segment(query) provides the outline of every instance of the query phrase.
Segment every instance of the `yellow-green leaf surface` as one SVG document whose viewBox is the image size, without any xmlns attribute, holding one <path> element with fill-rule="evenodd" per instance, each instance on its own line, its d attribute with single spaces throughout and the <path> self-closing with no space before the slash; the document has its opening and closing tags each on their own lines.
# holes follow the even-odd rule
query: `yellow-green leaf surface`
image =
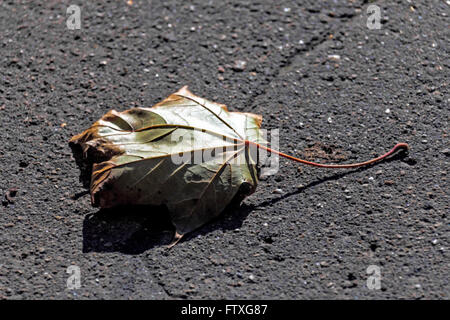
<svg viewBox="0 0 450 320">
<path fill-rule="evenodd" d="M 218 215 L 238 193 L 242 198 L 254 192 L 258 181 L 257 176 L 255 155 L 250 152 L 246 140 L 261 144 L 266 144 L 260 131 L 261 117 L 250 113 L 229 112 L 226 107 L 196 96 L 184 87 L 151 108 L 135 108 L 122 112 L 110 111 L 87 130 L 71 139 L 70 144 L 74 150 L 80 150 L 81 161 L 92 167 L 90 185 L 92 205 L 107 208 L 119 205 L 166 205 L 171 215 L 172 222 L 176 228 L 178 238 L 202 225 Z"/>
</svg>

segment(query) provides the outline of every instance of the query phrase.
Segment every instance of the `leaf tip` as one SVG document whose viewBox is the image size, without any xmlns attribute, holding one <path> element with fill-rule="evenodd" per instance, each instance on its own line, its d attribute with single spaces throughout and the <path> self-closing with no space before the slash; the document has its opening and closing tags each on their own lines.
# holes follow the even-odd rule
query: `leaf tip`
<svg viewBox="0 0 450 320">
<path fill-rule="evenodd" d="M 189 90 L 187 85 L 184 86 L 175 93 L 175 94 L 184 96 L 185 95 L 189 96 L 193 94 L 189 91 Z"/>
<path fill-rule="evenodd" d="M 174 235 L 174 237 L 172 241 L 168 246 L 167 249 L 171 249 L 173 247 L 183 238 L 184 234 L 180 234 L 177 230 Z"/>
</svg>

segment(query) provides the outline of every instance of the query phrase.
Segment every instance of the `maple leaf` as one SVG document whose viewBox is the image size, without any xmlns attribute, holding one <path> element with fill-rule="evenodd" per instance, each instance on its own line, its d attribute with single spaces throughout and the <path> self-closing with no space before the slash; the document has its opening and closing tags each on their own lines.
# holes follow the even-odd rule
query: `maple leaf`
<svg viewBox="0 0 450 320">
<path fill-rule="evenodd" d="M 70 143 L 80 162 L 93 166 L 90 184 L 91 201 L 94 206 L 105 208 L 121 205 L 166 205 L 171 215 L 171 219 L 176 229 L 176 239 L 216 217 L 238 193 L 243 198 L 254 192 L 258 181 L 255 155 L 244 141 L 251 141 L 258 144 L 265 144 L 260 128 L 262 117 L 249 113 L 229 112 L 225 106 L 197 97 L 184 87 L 151 108 L 135 108 L 122 112 L 110 111 L 87 130 L 71 139 Z"/>
<path fill-rule="evenodd" d="M 110 111 L 88 129 L 82 133 L 73 137 L 69 143 L 85 180 L 89 178 L 89 187 L 93 206 L 108 208 L 120 205 L 165 205 L 170 213 L 171 220 L 176 229 L 173 245 L 179 241 L 183 235 L 196 229 L 219 215 L 236 196 L 241 200 L 255 191 L 258 181 L 258 162 L 261 150 L 282 156 L 291 160 L 315 166 L 333 168 L 351 168 L 369 164 L 385 158 L 400 148 L 407 148 L 407 144 L 398 144 L 385 155 L 362 163 L 352 164 L 320 164 L 296 158 L 268 148 L 260 128 L 262 120 L 261 116 L 249 113 L 229 112 L 225 106 L 199 97 L 191 93 L 186 86 L 151 108 L 135 108 L 122 112 Z"/>
</svg>

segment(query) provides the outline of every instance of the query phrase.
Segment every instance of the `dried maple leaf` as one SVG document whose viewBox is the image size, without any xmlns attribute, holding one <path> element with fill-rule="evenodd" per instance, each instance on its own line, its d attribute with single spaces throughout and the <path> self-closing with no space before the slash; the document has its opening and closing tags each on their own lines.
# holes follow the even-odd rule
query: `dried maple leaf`
<svg viewBox="0 0 450 320">
<path fill-rule="evenodd" d="M 249 113 L 229 112 L 225 106 L 197 97 L 184 87 L 151 108 L 135 108 L 122 112 L 110 111 L 88 129 L 70 140 L 75 157 L 82 171 L 82 177 L 90 178 L 89 186 L 92 204 L 104 208 L 120 205 L 165 205 L 169 210 L 172 222 L 176 229 L 173 245 L 185 234 L 201 226 L 220 214 L 233 198 L 238 197 L 242 199 L 254 192 L 258 182 L 257 166 L 259 151 L 264 150 L 298 162 L 322 167 L 341 168 L 355 167 L 369 164 L 387 157 L 399 148 L 406 148 L 407 144 L 398 144 L 388 153 L 375 159 L 360 164 L 328 165 L 315 163 L 299 159 L 268 148 L 260 128 L 262 117 Z"/>
<path fill-rule="evenodd" d="M 246 147 L 244 140 L 250 140 L 256 143 L 265 144 L 260 131 L 261 117 L 250 113 L 229 112 L 225 106 L 195 96 L 185 87 L 152 108 L 136 108 L 122 112 L 110 111 L 90 128 L 79 135 L 73 137 L 70 142 L 74 150 L 83 151 L 76 158 L 81 158 L 81 162 L 93 165 L 90 186 L 92 205 L 104 208 L 127 204 L 140 205 L 166 205 L 171 215 L 172 222 L 176 228 L 176 239 L 202 225 L 222 212 L 228 203 L 239 193 L 242 198 L 254 192 L 257 182 L 256 160 Z M 205 161 L 181 161 L 205 155 L 209 151 L 219 153 Z"/>
</svg>

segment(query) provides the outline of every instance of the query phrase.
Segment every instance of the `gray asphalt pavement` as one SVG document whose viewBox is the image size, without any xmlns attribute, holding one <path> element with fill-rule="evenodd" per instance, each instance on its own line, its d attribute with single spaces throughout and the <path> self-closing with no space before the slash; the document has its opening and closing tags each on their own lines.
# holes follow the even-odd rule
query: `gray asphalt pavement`
<svg viewBox="0 0 450 320">
<path fill-rule="evenodd" d="M 449 131 L 449 28 L 450 2 L 441 0 L 413 1 L 361 1 L 357 0 L 297 1 L 233 1 L 229 0 L 189 1 L 1 1 L 0 6 L 0 197 L 0 299 L 449 299 Z M 196 95 L 226 104 L 230 110 L 262 114 L 263 128 L 280 130 L 279 150 L 318 162 L 360 162 L 386 152 L 398 142 L 408 142 L 410 153 L 360 170 L 328 170 L 306 167 L 281 159 L 279 172 L 260 181 L 256 192 L 237 206 L 231 206 L 216 220 L 187 236 L 170 251 L 166 250 L 174 231 L 163 211 L 149 208 L 120 208 L 104 212 L 92 207 L 79 179 L 79 172 L 67 142 L 108 111 L 150 106 L 186 85 Z M 71 5 L 80 6 L 80 29 L 68 29 L 66 10 Z M 68 266 L 79 266 L 81 280 L 79 289 L 67 288 Z M 377 13 L 367 14 L 369 4 L 380 8 L 379 30 L 366 23 Z M 380 289 L 368 287 L 368 269 L 380 271 Z"/>
</svg>

